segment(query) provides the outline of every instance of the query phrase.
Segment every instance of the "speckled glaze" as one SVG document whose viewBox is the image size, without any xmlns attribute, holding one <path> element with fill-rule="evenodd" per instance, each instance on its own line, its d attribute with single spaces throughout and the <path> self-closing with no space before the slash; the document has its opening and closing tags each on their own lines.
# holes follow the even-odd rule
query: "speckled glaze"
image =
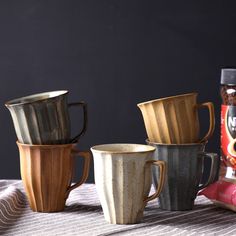
<svg viewBox="0 0 236 236">
<path fill-rule="evenodd" d="M 17 137 L 20 143 L 29 144 L 64 144 L 78 141 L 81 135 L 85 133 L 87 125 L 87 111 L 86 104 L 82 102 L 67 104 L 67 97 L 68 91 L 55 91 L 36 94 L 16 99 L 6 102 L 6 106 L 9 110 L 11 114 L 13 121 Z M 83 106 L 84 112 L 84 123 L 82 131 L 74 138 L 71 139 L 71 134 L 70 121 L 68 107 L 74 105 Z"/>
<path fill-rule="evenodd" d="M 218 169 L 218 158 L 217 154 L 213 153 L 204 153 L 205 143 L 197 144 L 173 145 L 169 145 L 153 143 L 146 140 L 147 144 L 151 145 L 156 147 L 154 158 L 156 160 L 166 161 L 167 167 L 167 172 L 166 181 L 162 192 L 159 197 L 160 203 L 160 208 L 166 210 L 191 210 L 194 205 L 194 201 L 198 192 L 201 188 L 205 187 L 210 184 L 215 180 Z M 204 162 L 204 158 L 211 158 L 211 165 L 210 172 L 208 178 L 205 182 L 200 185 L 200 182 L 202 178 L 204 169 L 205 169 Z M 155 177 L 159 175 L 158 169 L 152 169 L 154 186 L 157 188 L 158 184 Z"/>
<path fill-rule="evenodd" d="M 155 148 L 147 145 L 127 144 L 108 144 L 106 145 L 101 145 L 90 148 L 93 154 L 94 162 L 95 182 L 97 190 L 103 210 L 106 221 L 113 224 L 126 224 L 137 223 L 142 219 L 144 208 L 147 202 L 159 196 L 164 183 L 165 169 L 165 162 L 156 162 L 153 160 L 153 156 Z M 151 170 L 151 164 L 157 165 L 160 168 L 159 188 L 152 196 L 148 197 L 152 181 Z"/>
</svg>

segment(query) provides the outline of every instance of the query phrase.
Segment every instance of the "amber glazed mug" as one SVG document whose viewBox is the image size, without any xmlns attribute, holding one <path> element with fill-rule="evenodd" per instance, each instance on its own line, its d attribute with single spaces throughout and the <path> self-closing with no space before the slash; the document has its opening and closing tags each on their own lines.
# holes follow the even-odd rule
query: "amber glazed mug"
<svg viewBox="0 0 236 236">
<path fill-rule="evenodd" d="M 68 198 L 70 191 L 78 187 L 85 182 L 88 177 L 91 157 L 89 151 L 82 152 L 74 150 L 73 144 L 57 145 L 36 145 L 22 144 L 18 142 L 17 143 L 20 155 L 20 167 L 22 180 L 31 209 L 37 212 L 56 212 L 64 210 L 66 199 Z M 74 171 L 74 156 L 80 156 L 84 158 L 83 175 L 78 183 L 71 185 Z"/>
<path fill-rule="evenodd" d="M 214 110 L 214 106 L 212 102 L 208 102 L 197 104 L 197 93 L 190 93 L 176 96 L 168 97 L 154 100 L 137 104 L 141 111 L 143 117 L 148 138 L 152 142 L 170 144 L 198 143 L 204 142 L 208 140 L 212 135 L 214 131 L 215 123 Z M 208 108 L 209 112 L 209 129 L 205 137 L 201 138 L 199 137 L 200 127 L 198 113 L 198 109 L 204 107 Z"/>
</svg>

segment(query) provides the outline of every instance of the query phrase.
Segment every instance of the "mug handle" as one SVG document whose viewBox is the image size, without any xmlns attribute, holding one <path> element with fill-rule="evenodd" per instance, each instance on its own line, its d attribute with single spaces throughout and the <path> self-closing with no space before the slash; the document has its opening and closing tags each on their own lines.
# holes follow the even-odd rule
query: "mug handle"
<svg viewBox="0 0 236 236">
<path fill-rule="evenodd" d="M 91 153 L 88 151 L 79 151 L 75 149 L 72 149 L 72 151 L 71 155 L 80 156 L 84 158 L 83 171 L 82 177 L 81 177 L 80 181 L 68 187 L 66 194 L 67 197 L 71 191 L 76 188 L 83 184 L 87 179 L 89 174 L 90 165 L 91 157 Z"/>
<path fill-rule="evenodd" d="M 217 163 L 218 155 L 215 153 L 205 153 L 204 151 L 203 156 L 204 154 L 204 160 L 205 158 L 206 157 L 211 159 L 211 166 L 209 175 L 207 181 L 203 184 L 199 186 L 198 185 L 198 190 L 200 190 L 206 187 L 212 183 L 214 182 L 217 172 L 218 168 L 218 161 Z"/>
<path fill-rule="evenodd" d="M 151 164 L 159 167 L 160 170 L 159 175 L 159 182 L 158 187 L 156 191 L 153 195 L 149 196 L 144 199 L 144 204 L 145 204 L 150 201 L 158 197 L 159 197 L 160 194 L 163 188 L 165 180 L 166 172 L 166 163 L 164 161 L 150 160 L 151 161 L 147 161 L 146 164 Z"/>
<path fill-rule="evenodd" d="M 210 119 L 209 129 L 207 133 L 204 138 L 203 137 L 200 141 L 200 143 L 205 142 L 212 136 L 215 128 L 215 117 L 214 106 L 212 102 L 205 102 L 207 103 L 197 104 L 196 107 L 197 109 L 207 107 L 209 111 L 209 115 Z"/>
<path fill-rule="evenodd" d="M 87 113 L 88 115 L 87 108 L 87 104 L 85 102 L 81 101 L 82 102 L 69 103 L 68 106 L 69 108 L 73 106 L 82 106 L 83 110 L 83 127 L 80 133 L 70 140 L 70 143 L 74 143 L 78 142 L 79 138 L 86 132 L 87 128 L 88 117 Z"/>
</svg>

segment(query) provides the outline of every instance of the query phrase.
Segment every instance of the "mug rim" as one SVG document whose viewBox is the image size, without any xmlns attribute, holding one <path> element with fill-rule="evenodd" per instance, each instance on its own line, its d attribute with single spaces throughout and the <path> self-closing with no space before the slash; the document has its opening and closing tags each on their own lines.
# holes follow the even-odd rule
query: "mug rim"
<svg viewBox="0 0 236 236">
<path fill-rule="evenodd" d="M 206 145 L 208 142 L 208 140 L 204 142 L 194 143 L 189 143 L 175 144 L 159 143 L 154 142 L 150 141 L 149 140 L 149 139 L 144 140 L 147 142 L 145 143 L 152 144 L 153 144 L 157 146 L 170 146 L 174 147 L 179 146 L 191 146 Z"/>
<path fill-rule="evenodd" d="M 101 153 L 114 154 L 130 154 L 141 153 L 145 153 L 154 152 L 156 148 L 150 145 L 144 144 L 126 143 L 111 143 L 109 144 L 102 144 L 93 146 L 89 149 L 93 152 Z M 118 147 L 117 150 L 105 150 L 105 148 L 107 148 L 113 146 L 121 147 L 126 145 L 127 146 L 132 146 L 133 148 L 137 147 L 137 150 L 133 150 L 127 151 L 118 150 Z M 138 147 L 142 147 L 148 149 L 146 150 L 138 150 Z M 101 149 L 99 149 L 100 147 Z M 104 149 L 102 149 L 103 147 Z"/>
<path fill-rule="evenodd" d="M 16 144 L 19 146 L 25 147 L 36 148 L 40 147 L 41 148 L 58 148 L 67 147 L 75 145 L 75 144 L 70 143 L 66 144 L 28 144 L 22 143 L 18 141 L 16 141 Z"/>
<path fill-rule="evenodd" d="M 53 90 L 55 91 L 51 91 L 39 93 L 29 95 L 21 97 L 7 101 L 5 104 L 6 107 L 10 107 L 20 105 L 29 104 L 40 101 L 46 100 L 57 97 L 61 95 L 69 94 L 67 93 L 70 91 L 66 90 Z M 51 96 L 44 98 L 46 97 L 42 97 L 49 94 L 53 94 Z M 30 100 L 31 99 L 33 100 Z M 25 100 L 27 101 L 24 101 Z"/>
<path fill-rule="evenodd" d="M 185 96 L 198 95 L 198 93 L 196 92 L 192 92 L 188 93 L 182 94 L 171 96 L 165 97 L 151 100 L 143 102 L 137 104 L 138 107 L 144 105 L 151 103 L 160 101 L 164 101 L 175 98 L 183 97 Z"/>
</svg>

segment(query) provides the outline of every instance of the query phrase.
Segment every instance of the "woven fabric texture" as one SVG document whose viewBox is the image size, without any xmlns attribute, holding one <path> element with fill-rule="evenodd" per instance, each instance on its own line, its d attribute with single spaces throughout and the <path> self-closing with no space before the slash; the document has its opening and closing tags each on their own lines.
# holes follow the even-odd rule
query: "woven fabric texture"
<svg viewBox="0 0 236 236">
<path fill-rule="evenodd" d="M 139 224 L 127 225 L 111 225 L 104 220 L 102 209 L 96 192 L 96 188 L 94 184 L 85 184 L 72 191 L 66 203 L 66 207 L 63 212 L 53 213 L 38 213 L 32 212 L 28 204 L 21 181 L 17 180 L 0 180 L 0 235 L 21 235 L 36 236 L 40 235 L 44 236 L 67 235 L 77 235 L 81 236 L 86 235 L 102 235 L 106 236 L 117 235 L 159 235 L 199 235 L 236 235 L 236 213 L 215 206 L 207 199 L 203 195 L 196 198 L 194 209 L 190 211 L 174 212 L 164 211 L 159 208 L 157 200 L 154 200 L 147 205 L 145 209 L 143 221 Z"/>
</svg>

